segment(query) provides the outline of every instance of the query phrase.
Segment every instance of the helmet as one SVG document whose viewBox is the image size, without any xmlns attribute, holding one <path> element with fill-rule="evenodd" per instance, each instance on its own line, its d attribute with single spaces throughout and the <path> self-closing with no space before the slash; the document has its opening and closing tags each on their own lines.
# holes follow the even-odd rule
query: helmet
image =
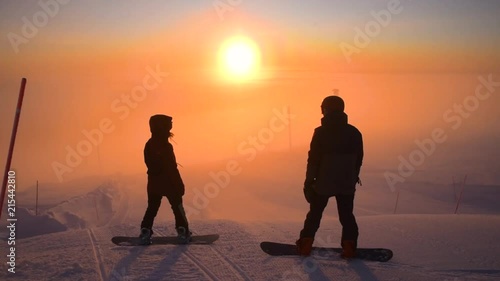
<svg viewBox="0 0 500 281">
<path fill-rule="evenodd" d="M 323 101 L 321 105 L 322 110 L 325 111 L 332 112 L 337 111 L 344 112 L 345 105 L 343 99 L 338 96 L 327 96 Z"/>
</svg>

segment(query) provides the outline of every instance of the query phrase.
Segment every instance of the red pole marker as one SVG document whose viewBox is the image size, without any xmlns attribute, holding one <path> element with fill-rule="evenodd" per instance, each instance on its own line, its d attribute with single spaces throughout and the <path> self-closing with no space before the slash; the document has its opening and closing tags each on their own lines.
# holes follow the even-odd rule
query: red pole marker
<svg viewBox="0 0 500 281">
<path fill-rule="evenodd" d="M 13 128 L 9 149 L 6 166 L 5 167 L 4 178 L 2 184 L 2 188 L 0 198 L 0 218 L 3 210 L 3 205 L 5 197 L 7 184 L 8 175 L 10 168 L 14 147 L 17 131 L 21 110 L 24 94 L 26 83 L 27 82 L 26 78 L 22 78 L 17 107 L 16 110 Z"/>
</svg>

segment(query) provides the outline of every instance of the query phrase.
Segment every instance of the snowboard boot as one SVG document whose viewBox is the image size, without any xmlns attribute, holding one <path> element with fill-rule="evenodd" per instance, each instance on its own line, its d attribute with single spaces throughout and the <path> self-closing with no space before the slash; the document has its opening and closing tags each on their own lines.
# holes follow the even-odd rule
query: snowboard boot
<svg viewBox="0 0 500 281">
<path fill-rule="evenodd" d="M 296 241 L 297 249 L 298 252 L 300 256 L 310 256 L 312 250 L 312 246 L 314 241 L 314 238 L 308 237 L 302 237 Z"/>
<path fill-rule="evenodd" d="M 356 253 L 356 242 L 353 240 L 345 240 L 341 242 L 342 250 L 341 257 L 345 259 L 350 259 L 355 257 Z"/>
<path fill-rule="evenodd" d="M 184 244 L 188 244 L 191 240 L 192 233 L 184 227 L 178 227 L 176 228 L 177 234 L 177 236 L 180 242 Z"/>
<path fill-rule="evenodd" d="M 142 228 L 139 236 L 140 240 L 140 244 L 143 245 L 149 245 L 152 243 L 151 238 L 152 232 L 150 229 L 146 228 Z"/>
</svg>

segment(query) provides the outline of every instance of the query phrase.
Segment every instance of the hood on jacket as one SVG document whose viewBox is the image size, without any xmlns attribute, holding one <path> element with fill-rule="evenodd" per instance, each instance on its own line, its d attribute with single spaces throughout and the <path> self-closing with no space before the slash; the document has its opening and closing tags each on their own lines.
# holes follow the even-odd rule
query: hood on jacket
<svg viewBox="0 0 500 281">
<path fill-rule="evenodd" d="M 150 130 L 152 134 L 152 138 L 168 138 L 170 135 L 170 131 L 172 128 L 172 117 L 166 115 L 158 114 L 157 115 L 151 116 L 149 122 Z"/>
</svg>

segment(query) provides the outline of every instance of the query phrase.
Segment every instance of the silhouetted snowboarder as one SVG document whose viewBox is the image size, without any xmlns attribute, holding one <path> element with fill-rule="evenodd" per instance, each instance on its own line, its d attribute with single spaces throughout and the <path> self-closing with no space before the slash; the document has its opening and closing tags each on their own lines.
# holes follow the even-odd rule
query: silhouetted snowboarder
<svg viewBox="0 0 500 281">
<path fill-rule="evenodd" d="M 141 224 L 141 232 L 140 236 L 142 244 L 151 244 L 151 239 L 153 222 L 161 203 L 162 197 L 166 196 L 172 208 L 175 219 L 175 226 L 178 234 L 178 238 L 183 242 L 188 243 L 190 239 L 191 235 L 183 206 L 182 200 L 185 190 L 183 182 L 177 167 L 177 163 L 172 146 L 168 139 L 174 135 L 170 132 L 172 128 L 172 117 L 164 115 L 154 115 L 149 119 L 149 124 L 152 135 L 146 144 L 144 150 L 144 157 L 147 168 L 148 180 L 147 186 L 148 206 Z"/>
<path fill-rule="evenodd" d="M 344 102 L 339 96 L 328 96 L 323 101 L 321 107 L 324 116 L 321 120 L 321 126 L 315 129 L 310 146 L 308 158 L 306 177 L 304 185 L 304 194 L 307 201 L 310 205 L 310 209 L 305 219 L 304 226 L 296 243 L 300 255 L 310 256 L 315 235 L 319 227 L 323 212 L 331 196 L 336 198 L 339 219 L 342 226 L 341 246 L 342 246 L 342 258 L 353 258 L 357 247 L 358 227 L 353 212 L 353 208 L 356 185 L 359 181 L 359 174 L 363 158 L 363 147 L 362 136 L 358 129 L 348 123 L 348 118 L 344 111 Z"/>
</svg>

